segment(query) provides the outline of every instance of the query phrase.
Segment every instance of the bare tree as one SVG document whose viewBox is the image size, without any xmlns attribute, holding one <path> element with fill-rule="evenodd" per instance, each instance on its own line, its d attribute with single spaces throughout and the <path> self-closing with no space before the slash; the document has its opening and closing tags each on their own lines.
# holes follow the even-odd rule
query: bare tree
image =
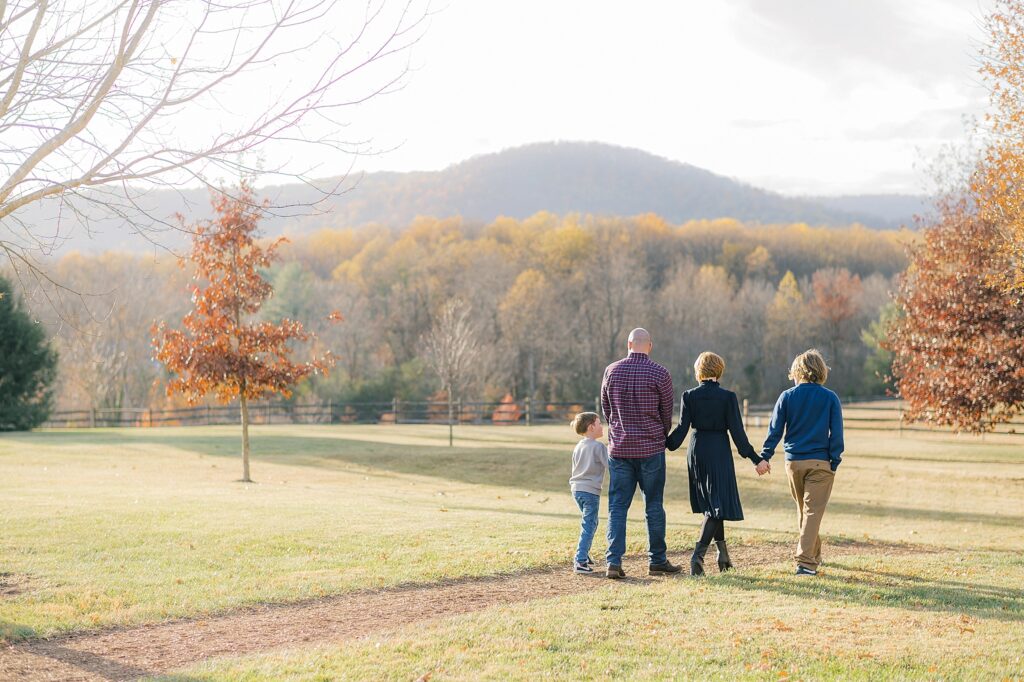
<svg viewBox="0 0 1024 682">
<path fill-rule="evenodd" d="M 176 187 L 217 174 L 233 178 L 251 175 L 258 150 L 270 141 L 310 144 L 354 156 L 367 150 L 365 143 L 338 140 L 341 111 L 401 86 L 408 69 L 407 49 L 421 37 L 429 13 L 428 0 L 371 0 L 360 8 L 335 0 L 0 0 L 0 247 L 17 273 L 43 277 L 38 258 L 62 243 L 62 231 L 103 217 L 117 219 L 137 230 L 170 228 L 170 217 L 147 213 L 142 194 L 155 186 Z M 44 227 L 20 213 L 43 201 L 57 219 Z M 310 181 L 297 169 L 280 167 L 261 170 Z M 329 195 L 339 187 L 315 188 Z"/>
<path fill-rule="evenodd" d="M 453 446 L 454 397 L 457 391 L 461 390 L 479 353 L 477 332 L 471 321 L 471 310 L 468 304 L 456 298 L 448 301 L 431 329 L 424 338 L 426 360 L 437 374 L 447 394 L 448 406 L 449 446 Z"/>
<path fill-rule="evenodd" d="M 154 318 L 179 317 L 184 314 L 188 301 L 186 290 L 187 273 L 170 262 L 157 263 L 151 259 L 127 254 L 105 253 L 90 257 L 72 254 L 51 266 L 51 275 L 65 286 L 78 291 L 93 291 L 104 288 L 102 293 L 72 297 L 58 310 L 41 307 L 38 318 L 52 331 L 59 356 L 60 400 L 58 409 L 87 405 L 92 408 L 129 407 L 147 407 L 154 392 L 153 381 L 158 374 L 151 361 L 152 350 L 147 336 L 138 332 L 152 325 Z"/>
<path fill-rule="evenodd" d="M 640 325 L 644 316 L 643 305 L 644 300 L 643 279 L 638 273 L 644 272 L 630 243 L 630 233 L 624 225 L 612 223 L 598 226 L 595 232 L 596 258 L 590 261 L 585 274 L 590 314 L 585 316 L 584 323 L 588 328 L 588 337 L 595 340 L 589 371 L 590 376 L 600 376 L 601 369 L 620 354 L 624 339 L 629 329 Z"/>
</svg>

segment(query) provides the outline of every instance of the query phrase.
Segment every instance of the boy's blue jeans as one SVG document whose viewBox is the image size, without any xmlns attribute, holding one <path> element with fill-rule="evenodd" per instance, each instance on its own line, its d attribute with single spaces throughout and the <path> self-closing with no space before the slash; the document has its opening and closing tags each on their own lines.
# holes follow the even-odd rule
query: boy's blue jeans
<svg viewBox="0 0 1024 682">
<path fill-rule="evenodd" d="M 609 458 L 609 517 L 607 534 L 608 544 L 606 559 L 608 564 L 621 566 L 622 557 L 626 548 L 626 519 L 635 491 L 638 485 L 644 497 L 649 544 L 649 560 L 651 565 L 661 564 L 667 561 L 665 536 L 666 530 L 666 519 L 663 503 L 665 479 L 665 453 L 661 452 L 650 457 L 621 459 Z"/>
<path fill-rule="evenodd" d="M 575 557 L 577 563 L 583 564 L 589 561 L 589 554 L 598 524 L 598 515 L 600 503 L 600 496 L 592 493 L 579 491 L 572 494 L 581 512 L 581 531 Z"/>
</svg>

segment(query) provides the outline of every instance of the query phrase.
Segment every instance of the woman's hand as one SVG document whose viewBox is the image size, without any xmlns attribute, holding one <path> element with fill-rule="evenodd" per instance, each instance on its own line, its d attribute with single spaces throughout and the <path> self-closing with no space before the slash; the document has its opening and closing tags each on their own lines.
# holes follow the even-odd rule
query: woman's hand
<svg viewBox="0 0 1024 682">
<path fill-rule="evenodd" d="M 759 476 L 763 476 L 765 474 L 770 473 L 771 469 L 770 464 L 768 460 L 763 460 L 756 465 L 756 471 Z"/>
</svg>

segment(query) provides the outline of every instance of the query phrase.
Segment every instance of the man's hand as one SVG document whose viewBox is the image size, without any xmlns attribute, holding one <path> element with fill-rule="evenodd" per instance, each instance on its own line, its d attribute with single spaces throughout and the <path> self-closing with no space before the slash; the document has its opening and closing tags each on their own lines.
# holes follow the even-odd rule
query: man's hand
<svg viewBox="0 0 1024 682">
<path fill-rule="evenodd" d="M 756 471 L 759 476 L 763 476 L 765 474 L 770 473 L 771 469 L 770 464 L 768 460 L 763 460 L 756 465 Z"/>
</svg>

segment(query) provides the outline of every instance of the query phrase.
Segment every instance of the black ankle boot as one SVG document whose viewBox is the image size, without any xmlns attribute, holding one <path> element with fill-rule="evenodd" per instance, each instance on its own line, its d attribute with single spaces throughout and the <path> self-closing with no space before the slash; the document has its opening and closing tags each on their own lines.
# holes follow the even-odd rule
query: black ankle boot
<svg viewBox="0 0 1024 682">
<path fill-rule="evenodd" d="M 690 565 L 691 575 L 696 576 L 701 576 L 705 574 L 703 565 L 705 554 L 709 547 L 709 544 L 697 542 L 696 544 L 694 552 L 690 560 Z"/>
<path fill-rule="evenodd" d="M 720 572 L 724 572 L 732 569 L 733 567 L 727 548 L 726 541 L 722 540 L 723 541 L 716 541 L 716 544 L 718 552 L 718 557 L 717 561 Z"/>
</svg>

